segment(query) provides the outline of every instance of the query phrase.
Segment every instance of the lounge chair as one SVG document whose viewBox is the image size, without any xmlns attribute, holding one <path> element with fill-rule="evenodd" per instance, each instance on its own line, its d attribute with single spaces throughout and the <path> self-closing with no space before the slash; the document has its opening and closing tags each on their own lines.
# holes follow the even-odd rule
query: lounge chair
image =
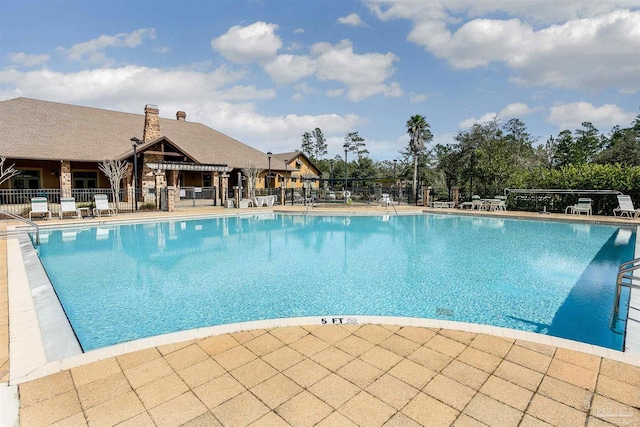
<svg viewBox="0 0 640 427">
<path fill-rule="evenodd" d="M 271 195 L 266 197 L 266 206 L 268 207 L 272 207 L 274 204 L 276 200 L 276 196 L 275 195 Z"/>
<path fill-rule="evenodd" d="M 304 203 L 305 201 L 305 200 L 299 192 L 294 192 L 293 195 L 293 202 L 296 203 Z"/>
<path fill-rule="evenodd" d="M 583 213 L 590 215 L 592 214 L 592 200 L 589 198 L 579 198 L 577 204 L 569 206 L 565 209 L 565 213 L 570 214 L 579 215 Z"/>
<path fill-rule="evenodd" d="M 241 199 L 239 202 L 239 208 L 243 209 L 248 208 L 251 206 L 253 206 L 253 201 L 250 199 Z"/>
<path fill-rule="evenodd" d="M 103 194 L 95 194 L 94 197 L 96 207 L 93 210 L 93 215 L 100 217 L 104 211 L 108 215 L 117 215 L 117 209 L 109 206 L 107 195 Z"/>
<path fill-rule="evenodd" d="M 72 218 L 82 219 L 82 218 L 80 209 L 76 207 L 75 197 L 60 197 L 60 207 L 59 218 L 62 220 L 65 214 L 72 214 Z"/>
<path fill-rule="evenodd" d="M 48 202 L 46 197 L 35 197 L 31 199 L 31 210 L 29 213 L 29 220 L 32 220 L 32 214 L 42 215 L 46 215 L 47 219 L 50 220 L 51 218 L 51 213 L 48 207 Z"/>
<path fill-rule="evenodd" d="M 506 203 L 505 199 L 507 199 L 503 196 L 495 196 L 495 198 L 490 201 L 490 204 L 489 209 L 492 211 L 506 211 Z"/>
<path fill-rule="evenodd" d="M 393 202 L 390 195 L 387 193 L 382 193 L 378 203 L 379 203 L 380 206 L 385 205 L 383 206 L 388 206 L 392 204 Z"/>
<path fill-rule="evenodd" d="M 481 196 L 475 195 L 472 196 L 471 209 L 476 209 L 480 210 L 484 209 L 484 204 L 480 197 Z"/>
<path fill-rule="evenodd" d="M 626 216 L 636 218 L 640 217 L 640 209 L 635 209 L 632 201 L 630 195 L 619 195 L 617 196 L 619 204 L 619 207 L 613 210 L 614 216 L 619 216 L 621 217 Z"/>
</svg>

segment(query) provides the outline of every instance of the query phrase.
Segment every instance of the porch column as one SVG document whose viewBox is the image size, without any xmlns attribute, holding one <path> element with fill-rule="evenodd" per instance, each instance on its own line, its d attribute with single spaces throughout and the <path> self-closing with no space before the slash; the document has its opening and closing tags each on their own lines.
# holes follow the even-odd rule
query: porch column
<svg viewBox="0 0 640 427">
<path fill-rule="evenodd" d="M 223 173 L 220 177 L 221 182 L 220 197 L 222 206 L 226 205 L 228 189 L 228 180 L 229 176 L 227 173 Z"/>
<path fill-rule="evenodd" d="M 160 195 L 161 189 L 165 188 L 166 187 L 165 176 L 164 171 L 157 170 L 159 171 L 154 172 L 155 180 L 155 199 L 156 209 L 160 210 Z"/>
<path fill-rule="evenodd" d="M 176 192 L 176 187 L 172 186 L 168 186 L 167 189 L 167 208 L 168 212 L 174 212 L 175 210 L 175 204 Z"/>
<path fill-rule="evenodd" d="M 217 205 L 217 200 L 221 200 L 221 196 L 219 192 L 220 188 L 220 176 L 219 172 L 212 172 L 212 185 L 214 190 L 213 192 L 215 195 L 214 201 L 214 205 Z"/>
<path fill-rule="evenodd" d="M 69 161 L 61 161 L 60 178 L 60 183 L 61 197 L 71 197 L 72 181 L 71 170 Z"/>
<path fill-rule="evenodd" d="M 174 188 L 174 190 L 171 197 L 168 196 L 168 200 L 173 200 L 174 205 L 176 203 L 175 202 L 179 201 L 180 196 L 180 192 L 178 186 L 179 171 L 174 170 L 170 170 L 167 182 L 168 181 L 167 185 Z"/>
</svg>

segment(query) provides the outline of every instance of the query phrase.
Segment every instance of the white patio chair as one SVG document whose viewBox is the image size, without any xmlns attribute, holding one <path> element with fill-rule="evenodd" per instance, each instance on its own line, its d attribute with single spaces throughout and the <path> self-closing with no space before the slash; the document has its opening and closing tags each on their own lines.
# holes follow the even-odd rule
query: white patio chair
<svg viewBox="0 0 640 427">
<path fill-rule="evenodd" d="M 48 207 L 48 202 L 46 197 L 35 197 L 31 199 L 31 210 L 29 213 L 29 220 L 32 220 L 32 214 L 42 215 L 46 215 L 46 219 L 51 220 L 51 213 Z"/>
<path fill-rule="evenodd" d="M 72 214 L 72 218 L 81 219 L 81 211 L 77 208 L 76 203 L 74 197 L 60 197 L 60 206 L 59 217 L 61 221 L 65 214 Z"/>
<path fill-rule="evenodd" d="M 619 207 L 613 210 L 614 216 L 619 216 L 621 217 L 626 216 L 636 218 L 640 217 L 640 209 L 635 209 L 632 201 L 630 195 L 619 195 L 617 196 L 619 204 Z"/>
<path fill-rule="evenodd" d="M 484 203 L 478 195 L 473 195 L 472 197 L 471 208 L 472 210 L 476 209 L 480 210 L 484 209 Z"/>
<path fill-rule="evenodd" d="M 100 217 L 105 211 L 107 215 L 117 215 L 117 209 L 109 207 L 108 199 L 106 194 L 95 194 L 94 197 L 96 207 L 93 210 L 93 215 Z"/>
<path fill-rule="evenodd" d="M 390 194 L 388 193 L 382 193 L 379 200 L 379 204 L 380 206 L 385 205 L 383 206 L 388 206 L 392 204 L 392 200 Z"/>
<path fill-rule="evenodd" d="M 577 204 L 569 206 L 565 209 L 565 213 L 568 214 L 580 215 L 580 214 L 584 213 L 587 215 L 592 215 L 592 200 L 589 198 L 579 198 Z"/>
</svg>

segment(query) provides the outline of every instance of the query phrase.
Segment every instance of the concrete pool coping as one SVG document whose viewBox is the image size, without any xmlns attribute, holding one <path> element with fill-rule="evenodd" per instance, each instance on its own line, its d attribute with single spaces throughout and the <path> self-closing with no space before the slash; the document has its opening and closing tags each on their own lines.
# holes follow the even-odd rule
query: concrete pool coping
<svg viewBox="0 0 640 427">
<path fill-rule="evenodd" d="M 25 367 L 18 363 L 15 372 L 11 363 L 11 384 L 18 384 L 93 362 L 104 360 L 138 350 L 150 349 L 178 342 L 203 338 L 208 336 L 233 333 L 249 330 L 259 330 L 299 325 L 314 327 L 322 324 L 322 317 L 308 317 L 248 322 L 180 332 L 139 340 L 89 352 L 55 361 L 47 361 L 44 365 L 37 367 Z M 429 319 L 397 318 L 387 318 L 371 316 L 353 316 L 361 324 L 375 324 L 456 330 L 484 334 L 516 340 L 522 340 L 572 350 L 626 363 L 631 365 L 640 366 L 640 356 L 629 352 L 623 353 L 608 349 L 539 334 L 480 325 Z M 20 345 L 24 340 L 24 335 L 17 330 L 15 335 L 11 334 L 12 345 L 11 360 L 19 360 L 25 355 L 32 360 L 38 360 L 42 365 L 42 352 L 31 352 L 27 354 L 14 354 L 13 348 L 16 344 Z M 196 217 L 211 217 L 212 213 L 202 214 L 198 213 L 191 215 L 167 216 L 157 216 L 146 218 L 137 217 L 135 222 L 188 219 Z M 102 219 L 91 221 L 51 223 L 51 228 L 59 228 L 60 224 L 71 227 L 99 225 L 116 222 Z M 613 221 L 590 218 L 582 221 L 638 226 L 638 222 L 617 220 Z M 300 213 L 303 209 L 293 210 L 287 207 L 273 210 L 277 212 Z M 132 222 L 130 218 L 119 217 L 117 222 Z M 491 215 L 495 216 L 524 218 L 520 215 Z M 228 211 L 220 210 L 218 215 L 228 216 Z M 251 215 L 257 211 L 241 212 L 242 215 Z M 322 214 L 336 214 L 334 208 Z M 426 210 L 431 213 L 445 213 L 439 210 Z M 426 211 L 421 207 L 412 212 Z M 343 214 L 351 215 L 348 210 Z M 567 220 L 564 218 L 555 218 L 559 220 Z M 454 209 L 452 213 L 460 213 Z M 12 261 L 9 266 L 16 265 Z M 339 316 L 344 319 L 349 316 Z M 18 326 L 23 322 L 16 322 Z M 241 213 L 232 213 L 235 216 Z"/>
</svg>

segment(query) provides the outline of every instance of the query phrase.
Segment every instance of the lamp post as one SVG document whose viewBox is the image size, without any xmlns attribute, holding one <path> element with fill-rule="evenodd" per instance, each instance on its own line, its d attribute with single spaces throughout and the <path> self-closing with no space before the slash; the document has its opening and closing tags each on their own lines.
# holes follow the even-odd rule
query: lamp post
<svg viewBox="0 0 640 427">
<path fill-rule="evenodd" d="M 393 162 L 393 187 L 395 191 L 396 185 L 396 175 L 397 159 L 394 159 Z M 397 198 L 397 195 L 394 196 Z"/>
<path fill-rule="evenodd" d="M 347 191 L 348 181 L 348 177 L 347 179 L 348 174 L 347 157 L 348 150 L 349 148 L 349 144 L 345 143 L 343 146 L 345 153 L 345 182 L 344 191 Z M 347 198 L 345 196 L 345 204 Z"/>
<path fill-rule="evenodd" d="M 272 152 L 268 151 L 270 152 L 267 152 L 268 160 L 268 176 L 267 174 L 268 182 L 268 188 L 271 188 L 271 160 Z"/>
<path fill-rule="evenodd" d="M 473 181 L 474 167 L 474 163 L 475 149 L 471 152 L 470 159 L 470 180 L 469 197 L 471 201 L 473 190 Z"/>
<path fill-rule="evenodd" d="M 333 159 L 329 159 L 330 169 L 329 187 L 330 189 L 332 188 L 333 170 L 333 165 L 334 161 Z"/>
<path fill-rule="evenodd" d="M 134 192 L 133 196 L 134 206 L 134 210 L 138 210 L 137 199 L 138 178 L 137 165 L 137 146 L 141 141 L 135 136 L 130 139 L 132 143 L 133 149 L 134 171 Z"/>
</svg>

